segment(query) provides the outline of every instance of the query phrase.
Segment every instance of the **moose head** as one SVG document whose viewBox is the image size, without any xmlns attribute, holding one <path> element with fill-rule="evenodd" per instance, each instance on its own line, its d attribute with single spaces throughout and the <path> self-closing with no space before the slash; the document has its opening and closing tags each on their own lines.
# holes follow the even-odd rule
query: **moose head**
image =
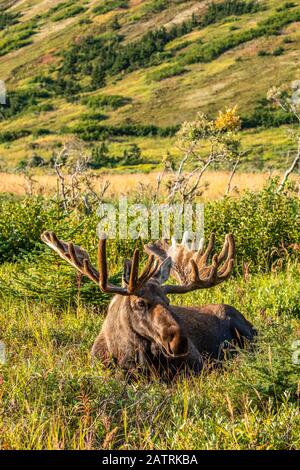
<svg viewBox="0 0 300 470">
<path fill-rule="evenodd" d="M 114 295 L 101 331 L 93 346 L 93 354 L 100 356 L 103 360 L 112 357 L 122 364 L 133 364 L 138 353 L 156 354 L 158 350 L 169 358 L 179 358 L 187 362 L 191 356 L 197 362 L 199 354 L 198 340 L 195 336 L 203 335 L 204 324 L 208 324 L 208 341 L 218 347 L 222 337 L 229 336 L 228 323 L 224 322 L 222 333 L 217 322 L 221 320 L 222 314 L 212 304 L 208 310 L 211 317 L 208 323 L 208 315 L 203 315 L 199 309 L 193 308 L 188 315 L 182 308 L 171 306 L 168 298 L 169 294 L 182 294 L 198 289 L 208 288 L 225 281 L 229 277 L 232 270 L 235 250 L 233 235 L 227 235 L 220 254 L 211 256 L 214 246 L 215 237 L 213 233 L 205 250 L 202 246 L 197 250 L 189 248 L 185 240 L 180 245 L 173 241 L 171 246 L 165 241 L 148 244 L 145 249 L 149 256 L 144 268 L 139 273 L 139 250 L 135 249 L 132 260 L 125 260 L 121 287 L 108 281 L 108 274 L 105 233 L 98 241 L 98 270 L 92 265 L 88 253 L 81 247 L 58 239 L 55 233 L 47 231 L 42 234 L 42 240 L 77 270 L 99 286 L 100 290 Z M 171 274 L 176 280 L 178 284 L 164 284 Z M 236 311 L 240 317 L 246 321 L 242 315 Z M 235 317 L 231 310 L 231 317 Z M 208 348 L 214 349 L 213 345 Z"/>
</svg>

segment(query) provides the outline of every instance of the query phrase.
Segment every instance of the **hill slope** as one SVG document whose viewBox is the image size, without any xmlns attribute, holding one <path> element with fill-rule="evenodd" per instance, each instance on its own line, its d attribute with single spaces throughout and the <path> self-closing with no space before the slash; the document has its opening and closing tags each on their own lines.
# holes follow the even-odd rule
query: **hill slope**
<svg viewBox="0 0 300 470">
<path fill-rule="evenodd" d="M 48 158 L 56 146 L 75 134 L 94 145 L 110 135 L 110 154 L 119 155 L 131 143 L 136 143 L 141 148 L 146 168 L 157 165 L 168 148 L 172 148 L 176 127 L 185 120 L 193 119 L 197 111 L 201 110 L 213 116 L 219 109 L 237 104 L 244 121 L 244 145 L 251 150 L 251 166 L 261 168 L 268 166 L 286 166 L 285 152 L 290 143 L 285 123 L 289 121 L 289 116 L 277 115 L 267 108 L 263 100 L 269 87 L 299 78 L 300 1 L 285 2 L 274 0 L 252 1 L 223 0 L 212 3 L 208 1 L 152 0 L 148 1 L 98 0 L 79 1 L 75 0 L 5 0 L 0 2 L 0 79 L 5 81 L 8 92 L 8 105 L 2 108 L 2 118 L 0 122 L 0 155 L 4 165 L 13 166 L 21 159 L 36 153 Z"/>
</svg>

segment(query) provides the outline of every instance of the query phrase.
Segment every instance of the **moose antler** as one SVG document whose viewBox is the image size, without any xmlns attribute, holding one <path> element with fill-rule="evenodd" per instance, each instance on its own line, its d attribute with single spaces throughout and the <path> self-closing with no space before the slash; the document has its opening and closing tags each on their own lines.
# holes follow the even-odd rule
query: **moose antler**
<svg viewBox="0 0 300 470">
<path fill-rule="evenodd" d="M 179 283 L 179 285 L 170 285 L 164 286 L 165 293 L 185 293 L 193 290 L 211 287 L 225 281 L 230 276 L 233 266 L 235 251 L 235 246 L 234 239 L 232 234 L 226 234 L 225 241 L 223 247 L 219 255 L 216 254 L 212 256 L 211 264 L 208 264 L 210 258 L 215 244 L 215 236 L 212 232 L 206 250 L 203 249 L 203 240 L 200 241 L 200 245 L 198 250 L 190 249 L 187 242 L 187 233 L 185 233 L 181 244 L 177 244 L 175 239 L 172 240 L 171 247 L 166 240 L 156 242 L 145 246 L 145 251 L 149 254 L 153 254 L 158 258 L 163 260 L 170 256 L 172 260 L 172 267 L 171 274 Z"/>
<path fill-rule="evenodd" d="M 98 249 L 98 266 L 99 272 L 91 263 L 88 253 L 82 248 L 72 243 L 68 243 L 59 239 L 54 232 L 46 231 L 41 235 L 41 239 L 61 257 L 75 268 L 81 273 L 89 278 L 98 285 L 103 292 L 124 295 L 131 295 L 136 292 L 152 277 L 153 277 L 159 268 L 159 263 L 153 254 L 149 256 L 147 263 L 140 276 L 138 275 L 139 267 L 139 250 L 135 249 L 132 261 L 125 260 L 125 268 L 129 273 L 129 279 L 127 287 L 116 286 L 108 282 L 108 275 L 106 251 L 106 237 L 104 233 L 99 240 Z"/>
</svg>

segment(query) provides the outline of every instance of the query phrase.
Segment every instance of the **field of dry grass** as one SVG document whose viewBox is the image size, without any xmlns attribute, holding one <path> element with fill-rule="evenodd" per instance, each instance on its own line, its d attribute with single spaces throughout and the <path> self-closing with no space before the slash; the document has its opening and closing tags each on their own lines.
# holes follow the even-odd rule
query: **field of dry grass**
<svg viewBox="0 0 300 470">
<path fill-rule="evenodd" d="M 100 173 L 95 183 L 95 189 L 98 191 L 106 180 L 110 183 L 107 195 L 115 197 L 124 194 L 139 190 L 140 187 L 154 188 L 156 184 L 158 173 L 155 172 L 147 174 L 140 173 L 130 174 L 112 174 Z M 270 173 L 264 172 L 257 173 L 253 172 L 244 172 L 235 174 L 232 183 L 232 192 L 238 194 L 248 189 L 253 191 L 261 189 L 270 176 Z M 229 173 L 225 171 L 207 172 L 203 179 L 203 185 L 207 184 L 208 188 L 203 192 L 203 200 L 213 200 L 222 197 L 226 191 L 229 177 Z M 17 195 L 24 195 L 28 190 L 28 183 L 23 174 L 4 173 L 0 173 L 0 193 L 11 193 Z M 55 175 L 44 175 L 33 175 L 34 185 L 33 183 L 34 192 L 49 195 L 53 194 L 56 189 L 57 181 Z M 273 172 L 272 176 L 281 174 Z"/>
</svg>

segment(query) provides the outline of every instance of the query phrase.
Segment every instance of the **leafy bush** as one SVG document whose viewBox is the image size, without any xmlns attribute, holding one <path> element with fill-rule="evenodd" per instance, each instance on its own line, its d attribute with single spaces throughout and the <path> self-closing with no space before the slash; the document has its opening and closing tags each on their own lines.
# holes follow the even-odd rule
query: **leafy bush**
<svg viewBox="0 0 300 470">
<path fill-rule="evenodd" d="M 88 121 L 102 121 L 107 119 L 108 117 L 108 116 L 102 113 L 96 112 L 89 112 L 91 113 L 86 113 L 81 115 L 80 118 L 80 120 L 85 122 Z"/>
<path fill-rule="evenodd" d="M 279 56 L 284 54 L 285 50 L 283 47 L 279 47 L 277 48 L 273 51 L 273 55 L 275 56 Z"/>
<path fill-rule="evenodd" d="M 0 143 L 5 143 L 14 141 L 20 138 L 26 137 L 27 136 L 31 134 L 31 132 L 27 130 L 23 129 L 25 130 L 13 131 L 7 131 L 0 133 Z"/>
<path fill-rule="evenodd" d="M 285 2 L 284 4 L 276 9 L 276 11 L 280 12 L 285 10 L 288 9 L 293 8 L 297 6 L 299 6 L 293 2 Z"/>
<path fill-rule="evenodd" d="M 71 6 L 62 11 L 53 17 L 52 20 L 56 22 L 65 19 L 75 16 L 87 10 L 83 7 L 79 5 L 73 5 L 75 6 Z"/>
<path fill-rule="evenodd" d="M 166 9 L 167 9 L 170 4 L 169 0 L 152 0 L 151 2 L 147 2 L 144 6 L 143 8 L 143 12 L 145 15 L 150 14 L 158 13 Z"/>
<path fill-rule="evenodd" d="M 99 15 L 107 13 L 113 10 L 115 10 L 121 8 L 128 8 L 128 1 L 126 0 L 108 0 L 102 3 L 93 9 L 93 12 Z"/>
<path fill-rule="evenodd" d="M 204 15 L 201 24 L 203 27 L 217 22 L 224 18 L 229 16 L 236 15 L 236 16 L 250 13 L 254 13 L 260 10 L 261 6 L 255 1 L 226 0 L 225 1 L 218 3 L 213 2 L 209 4 L 207 10 Z"/>
<path fill-rule="evenodd" d="M 242 118 L 242 128 L 246 128 L 265 127 L 265 128 L 276 127 L 287 124 L 292 124 L 298 122 L 297 119 L 293 113 L 287 112 L 281 109 L 276 109 L 269 104 L 266 100 L 262 100 L 259 104 L 254 110 L 251 114 L 244 115 Z"/>
<path fill-rule="evenodd" d="M 131 102 L 131 99 L 120 95 L 99 95 L 81 99 L 82 103 L 87 105 L 89 108 L 94 109 L 101 108 L 101 107 L 105 108 L 109 108 L 113 110 L 117 109 Z"/>
<path fill-rule="evenodd" d="M 263 50 L 259 50 L 257 54 L 259 57 L 264 57 L 270 55 L 267 51 Z"/>
<path fill-rule="evenodd" d="M 160 81 L 174 76 L 178 76 L 183 74 L 188 71 L 187 70 L 187 69 L 180 65 L 175 63 L 176 64 L 173 64 L 167 65 L 159 69 L 152 72 L 147 75 L 147 79 L 151 81 Z"/>
<path fill-rule="evenodd" d="M 41 243 L 40 236 L 44 229 L 53 230 L 64 240 L 71 240 L 87 249 L 92 260 L 96 260 L 97 242 L 96 229 L 99 219 L 95 212 L 87 214 L 80 210 L 73 211 L 66 213 L 56 201 L 32 197 L 27 197 L 20 200 L 14 198 L 1 196 L 0 201 L 1 216 L 0 225 L 0 262 L 19 261 L 23 264 L 16 268 L 16 275 L 13 279 L 9 275 L 9 281 L 0 278 L 1 291 L 9 290 L 11 295 L 21 296 L 34 299 L 40 299 L 60 307 L 76 301 L 79 290 L 82 302 L 93 303 L 106 302 L 107 297 L 86 280 L 77 277 L 74 270 Z M 271 268 L 281 267 L 295 256 L 288 246 L 293 243 L 299 243 L 300 223 L 300 199 L 289 189 L 279 194 L 275 182 L 257 193 L 248 192 L 240 198 L 226 197 L 221 200 L 208 203 L 205 209 L 205 231 L 207 236 L 213 230 L 216 234 L 218 250 L 227 232 L 234 233 L 236 241 L 236 270 L 241 273 L 244 261 L 248 263 L 251 272 L 267 271 Z M 119 282 L 124 258 L 130 257 L 136 244 L 135 240 L 114 239 L 109 241 L 108 253 L 110 272 Z M 292 307 L 295 315 L 299 315 L 299 306 L 284 303 L 282 299 L 278 303 L 282 311 L 291 312 Z M 102 150 L 102 154 L 107 158 L 108 152 Z M 140 154 L 134 148 L 132 154 Z M 138 240 L 138 245 L 142 249 L 142 244 Z"/>
<path fill-rule="evenodd" d="M 278 259 L 286 256 L 289 245 L 299 243 L 300 223 L 300 200 L 292 190 L 287 189 L 283 192 L 278 193 L 275 179 L 259 193 L 247 192 L 239 198 L 226 197 L 218 201 L 209 202 L 205 208 L 205 227 L 206 233 L 215 232 L 219 243 L 223 240 L 226 233 L 233 232 L 236 238 L 238 267 L 245 261 L 250 262 L 254 271 L 266 270 Z M 80 212 L 76 213 L 65 214 L 56 202 L 39 198 L 27 198 L 20 200 L 1 197 L 0 202 L 2 216 L 0 223 L 0 262 L 16 258 L 37 246 L 41 247 L 40 234 L 44 228 L 57 230 L 60 235 L 68 238 L 72 233 L 76 234 L 75 241 L 94 248 L 95 231 L 98 220 L 96 214 L 84 215 Z M 135 242 L 131 240 L 126 241 L 121 249 L 123 240 L 110 241 L 111 252 L 117 255 L 120 251 L 127 256 L 127 249 L 133 247 Z M 108 150 L 105 144 L 101 154 L 108 157 Z M 139 149 L 133 149 L 133 153 L 140 156 Z M 118 258 L 114 257 L 114 262 L 118 263 Z"/>
<path fill-rule="evenodd" d="M 35 20 L 32 20 L 26 23 L 23 23 L 12 28 L 7 35 L 3 37 L 0 41 L 0 56 L 2 56 L 13 50 L 19 49 L 27 45 L 31 44 L 31 39 L 29 39 L 32 35 L 36 33 L 37 29 L 37 24 Z"/>
<path fill-rule="evenodd" d="M 300 9 L 288 12 L 282 12 L 271 16 L 265 20 L 259 23 L 257 27 L 239 33 L 233 34 L 223 38 L 213 40 L 209 43 L 198 46 L 199 45 L 192 45 L 185 54 L 181 56 L 181 64 L 191 64 L 199 62 L 210 62 L 218 57 L 225 52 L 251 40 L 264 36 L 274 35 L 279 34 L 283 27 L 289 24 L 300 20 Z"/>
<path fill-rule="evenodd" d="M 1 215 L 0 222 L 0 262 L 17 259 L 20 256 L 31 251 L 39 241 L 40 234 L 43 230 L 48 217 L 44 203 L 42 199 L 36 199 L 26 198 L 22 200 L 17 200 L 1 197 L 0 200 Z"/>
<path fill-rule="evenodd" d="M 122 159 L 121 160 L 121 164 L 125 166 L 132 165 L 136 165 L 141 163 L 142 157 L 140 148 L 135 144 L 131 144 L 129 148 L 124 150 Z"/>
<path fill-rule="evenodd" d="M 38 137 L 48 135 L 49 135 L 53 132 L 50 129 L 46 128 L 37 128 L 39 129 L 35 130 L 33 135 L 34 137 Z"/>
<path fill-rule="evenodd" d="M 162 128 L 153 125 L 127 124 L 123 124 L 118 126 L 106 125 L 99 125 L 92 123 L 84 123 L 65 130 L 65 132 L 75 133 L 77 135 L 82 139 L 86 141 L 94 141 L 101 140 L 109 136 L 113 137 L 122 136 L 140 136 L 144 137 L 151 136 L 167 137 L 174 136 L 178 130 L 178 126 L 173 126 Z"/>
<path fill-rule="evenodd" d="M 5 12 L 0 6 L 0 31 L 5 29 L 9 26 L 16 24 L 20 15 L 17 13 Z"/>
<path fill-rule="evenodd" d="M 223 240 L 225 233 L 233 232 L 236 237 L 238 264 L 241 268 L 243 262 L 249 262 L 253 271 L 267 270 L 280 258 L 288 253 L 280 250 L 284 246 L 288 252 L 288 246 L 294 243 L 299 243 L 300 225 L 300 199 L 287 189 L 284 193 L 278 193 L 275 179 L 265 188 L 258 193 L 248 192 L 238 199 L 227 197 L 219 201 L 207 203 L 205 220 L 207 232 L 215 231 L 219 240 Z"/>
<path fill-rule="evenodd" d="M 30 110 L 30 108 L 34 109 L 39 103 L 41 99 L 49 97 L 49 93 L 45 90 L 40 89 L 36 88 L 29 88 L 15 91 L 10 91 L 8 94 L 7 100 L 5 105 L 0 105 L 1 113 L 5 119 L 8 119 L 24 112 Z"/>
<path fill-rule="evenodd" d="M 109 150 L 108 147 L 104 141 L 99 145 L 94 147 L 93 146 L 92 152 L 91 159 L 89 163 L 89 166 L 94 169 L 98 169 L 104 167 L 109 167 L 111 162 L 109 154 Z"/>
</svg>

